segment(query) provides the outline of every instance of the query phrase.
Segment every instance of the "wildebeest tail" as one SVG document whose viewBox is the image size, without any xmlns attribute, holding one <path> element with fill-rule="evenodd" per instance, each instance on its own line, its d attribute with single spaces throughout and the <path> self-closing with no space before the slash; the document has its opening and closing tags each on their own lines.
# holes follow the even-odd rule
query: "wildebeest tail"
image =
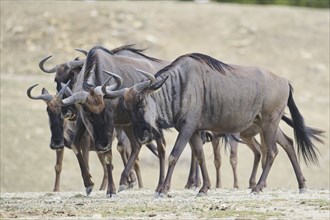
<svg viewBox="0 0 330 220">
<path fill-rule="evenodd" d="M 232 147 L 232 144 L 236 142 L 239 143 L 246 144 L 245 142 L 241 140 L 238 134 L 224 134 L 219 137 L 221 138 L 225 148 L 225 150 L 226 152 L 229 147 Z"/>
<path fill-rule="evenodd" d="M 212 132 L 208 131 L 201 131 L 200 134 L 202 141 L 203 145 L 208 142 L 212 142 L 213 138 L 213 136 Z"/>
<path fill-rule="evenodd" d="M 298 148 L 298 154 L 303 156 L 305 163 L 311 162 L 315 164 L 318 164 L 318 150 L 314 144 L 312 142 L 313 137 L 315 140 L 315 135 L 313 135 L 313 131 L 320 134 L 320 131 L 314 130 L 305 126 L 304 119 L 297 107 L 292 96 L 293 90 L 292 86 L 290 84 L 290 91 L 288 101 L 288 105 L 292 118 L 292 126 L 294 130 L 294 133 Z M 282 118 L 283 120 L 287 122 L 288 120 Z M 318 137 L 316 140 L 319 139 Z"/>
<path fill-rule="evenodd" d="M 313 128 L 306 126 L 305 125 L 306 132 L 307 130 L 308 136 L 309 136 L 314 140 L 320 143 L 324 144 L 324 140 L 323 142 L 322 138 L 324 135 L 325 131 L 319 129 Z M 282 116 L 282 120 L 286 122 L 287 124 L 293 128 L 293 120 L 288 117 L 284 115 Z"/>
</svg>

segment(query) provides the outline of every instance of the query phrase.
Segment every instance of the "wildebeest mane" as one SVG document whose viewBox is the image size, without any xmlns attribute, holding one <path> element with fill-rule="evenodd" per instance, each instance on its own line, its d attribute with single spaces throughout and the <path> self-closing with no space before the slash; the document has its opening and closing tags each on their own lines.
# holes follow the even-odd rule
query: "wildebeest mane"
<svg viewBox="0 0 330 220">
<path fill-rule="evenodd" d="M 225 69 L 229 70 L 234 69 L 232 66 L 222 62 L 216 59 L 204 54 L 196 53 L 192 53 L 184 55 L 183 55 L 179 57 L 169 65 L 158 71 L 155 75 L 155 77 L 159 76 L 163 73 L 166 72 L 176 65 L 180 60 L 186 57 L 189 57 L 202 63 L 204 63 L 210 67 L 211 68 L 223 74 L 225 74 Z"/>
<path fill-rule="evenodd" d="M 233 67 L 216 59 L 204 54 L 196 53 L 190 53 L 192 54 L 188 54 L 188 56 L 198 61 L 202 62 L 206 64 L 211 68 L 218 71 L 219 72 L 223 74 L 225 74 L 225 69 L 229 69 L 227 70 L 233 69 Z"/>
<path fill-rule="evenodd" d="M 86 62 L 84 75 L 84 79 L 83 88 L 86 89 L 90 88 L 92 86 L 87 84 L 87 78 L 90 76 L 91 72 L 92 69 L 97 60 L 96 50 L 102 50 L 111 55 L 113 55 L 115 54 L 111 51 L 103 47 L 99 46 L 95 46 L 89 51 L 86 58 Z M 94 71 L 97 71 L 97 64 L 96 66 Z"/>
<path fill-rule="evenodd" d="M 162 62 L 162 60 L 152 57 L 148 56 L 143 53 L 146 49 L 139 49 L 132 47 L 135 45 L 133 44 L 129 44 L 131 45 L 126 45 L 116 48 L 110 51 L 115 54 L 116 54 L 121 51 L 126 50 L 144 57 L 144 58 L 148 59 L 152 61 L 158 62 Z"/>
</svg>

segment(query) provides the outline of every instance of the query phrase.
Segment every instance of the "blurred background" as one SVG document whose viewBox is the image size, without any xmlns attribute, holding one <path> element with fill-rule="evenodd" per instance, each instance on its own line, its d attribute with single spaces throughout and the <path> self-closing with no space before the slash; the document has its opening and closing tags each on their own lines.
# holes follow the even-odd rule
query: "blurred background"
<svg viewBox="0 0 330 220">
<path fill-rule="evenodd" d="M 211 1 L 201 0 L 197 1 L 110 1 L 1 1 L 1 177 L 1 192 L 38 191 L 52 191 L 54 182 L 55 152 L 49 148 L 50 134 L 45 102 L 30 100 L 26 95 L 26 89 L 33 84 L 39 83 L 38 91 L 45 86 L 51 93 L 55 93 L 54 75 L 42 73 L 37 64 L 44 57 L 52 54 L 53 58 L 47 63 L 50 66 L 84 56 L 73 49 L 80 48 L 88 50 L 94 46 L 100 45 L 110 49 L 126 44 L 135 44 L 137 48 L 145 48 L 147 55 L 166 60 L 173 60 L 181 55 L 192 52 L 205 53 L 229 64 L 252 65 L 264 67 L 290 80 L 295 89 L 294 98 L 308 126 L 325 130 L 325 145 L 317 144 L 320 154 L 318 166 L 314 165 L 306 166 L 301 159 L 301 167 L 309 188 L 329 188 L 329 30 L 329 0 L 301 0 L 283 1 L 279 0 Z M 268 178 L 268 188 L 298 188 L 292 167 L 286 153 L 279 147 L 279 152 Z M 66 149 L 64 157 L 61 184 L 61 191 L 85 191 L 78 164 L 72 151 Z M 158 160 L 144 147 L 140 153 L 141 170 L 145 187 L 151 189 L 156 188 L 158 177 Z M 240 143 L 238 151 L 238 171 L 240 188 L 247 188 L 253 161 L 253 153 L 244 145 Z M 175 169 L 172 182 L 172 189 L 182 189 L 186 183 L 190 162 L 190 148 L 186 147 Z M 233 178 L 229 162 L 229 153 L 222 148 L 222 167 L 223 187 L 232 188 Z M 96 189 L 100 186 L 102 178 L 102 169 L 95 152 L 90 153 L 90 167 Z M 206 144 L 204 148 L 209 173 L 214 187 L 215 177 L 212 148 L 210 144 Z M 114 141 L 113 145 L 115 181 L 118 187 L 119 180 L 123 167 Z M 167 156 L 172 149 L 177 133 L 173 131 L 166 132 Z M 281 127 L 289 136 L 293 137 L 292 130 L 282 123 Z"/>
</svg>

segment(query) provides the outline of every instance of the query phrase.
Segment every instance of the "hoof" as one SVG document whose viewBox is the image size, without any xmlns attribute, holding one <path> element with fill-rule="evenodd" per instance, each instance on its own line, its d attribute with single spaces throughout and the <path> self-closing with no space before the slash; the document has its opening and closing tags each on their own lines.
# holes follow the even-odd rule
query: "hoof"
<svg viewBox="0 0 330 220">
<path fill-rule="evenodd" d="M 127 186 L 125 185 L 120 185 L 118 191 L 119 192 L 123 191 L 127 189 Z"/>
<path fill-rule="evenodd" d="M 208 195 L 204 192 L 199 192 L 197 195 L 197 197 L 204 197 Z"/>
<path fill-rule="evenodd" d="M 131 189 L 138 183 L 135 182 L 130 182 L 128 188 Z"/>
<path fill-rule="evenodd" d="M 260 187 L 255 186 L 254 188 L 253 186 L 251 193 L 256 194 L 260 194 L 261 191 L 262 193 L 262 188 Z"/>
<path fill-rule="evenodd" d="M 93 186 L 88 186 L 90 187 L 86 187 L 86 195 L 89 196 L 93 189 Z"/>
<path fill-rule="evenodd" d="M 302 188 L 300 189 L 299 190 L 299 194 L 302 194 L 307 192 L 307 189 L 306 188 Z"/>
<path fill-rule="evenodd" d="M 167 196 L 163 193 L 156 192 L 154 197 L 157 198 L 164 198 Z"/>
<path fill-rule="evenodd" d="M 263 191 L 259 190 L 252 189 L 251 194 L 257 195 L 261 194 L 259 193 Z"/>
<path fill-rule="evenodd" d="M 117 198 L 116 194 L 112 193 L 110 193 L 105 196 L 108 198 L 114 199 Z"/>
</svg>

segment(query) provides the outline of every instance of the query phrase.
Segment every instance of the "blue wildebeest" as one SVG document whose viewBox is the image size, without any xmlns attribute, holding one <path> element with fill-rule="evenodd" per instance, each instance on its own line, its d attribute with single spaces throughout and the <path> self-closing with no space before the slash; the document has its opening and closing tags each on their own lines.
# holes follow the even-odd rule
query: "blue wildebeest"
<svg viewBox="0 0 330 220">
<path fill-rule="evenodd" d="M 59 191 L 60 174 L 62 169 L 62 163 L 64 151 L 64 146 L 71 148 L 76 126 L 76 119 L 79 118 L 75 109 L 59 105 L 61 98 L 59 95 L 54 96 L 50 95 L 46 89 L 42 89 L 42 94 L 36 97 L 31 95 L 31 90 L 37 85 L 33 85 L 28 90 L 28 96 L 33 99 L 40 99 L 45 101 L 47 105 L 47 111 L 49 118 L 51 134 L 50 148 L 56 150 L 56 156 L 57 154 L 55 169 L 56 174 L 54 191 Z M 76 81 L 77 76 L 80 72 L 85 60 L 79 60 L 77 57 L 75 60 L 65 63 L 56 65 L 55 67 L 49 68 L 44 67 L 45 62 L 52 56 L 48 56 L 40 61 L 39 65 L 40 69 L 47 73 L 56 73 L 55 78 L 56 88 L 59 92 L 61 88 L 61 83 L 66 83 L 70 81 L 69 88 L 71 88 Z M 89 150 L 95 150 L 93 142 L 91 138 L 87 132 L 85 132 L 78 145 L 82 152 L 78 149 L 76 154 L 80 165 L 84 182 L 88 186 L 86 189 L 87 195 L 91 192 L 93 184 L 90 179 L 88 159 L 89 153 L 88 155 Z M 126 165 L 131 149 L 130 143 L 125 133 L 120 128 L 116 128 L 115 137 L 116 135 L 118 141 L 117 148 L 121 155 L 124 165 Z M 127 45 L 112 50 L 117 54 L 123 54 L 127 56 L 144 56 L 140 55 L 143 50 L 132 48 L 131 45 Z M 107 182 L 107 171 L 104 158 L 104 155 L 97 151 L 97 153 L 104 170 L 104 175 L 100 190 L 104 190 Z M 139 185 L 139 187 L 143 187 L 138 161 L 135 161 L 134 167 Z M 130 187 L 132 187 L 136 180 L 134 173 L 131 172 L 129 177 Z M 152 145 L 147 145 L 152 152 L 157 155 L 156 148 Z M 87 52 L 77 49 L 77 50 L 86 54 Z M 64 118 L 68 118 L 68 120 L 62 119 L 64 114 Z"/>
<path fill-rule="evenodd" d="M 63 120 L 60 113 L 65 110 L 58 104 L 62 95 L 59 91 L 61 90 L 61 82 L 68 83 L 71 79 L 70 86 L 71 88 L 77 73 L 78 75 L 85 60 L 76 60 L 57 65 L 49 69 L 44 67 L 44 62 L 52 56 L 48 56 L 40 61 L 39 66 L 42 71 L 49 73 L 56 73 L 55 77 L 56 89 L 60 93 L 54 96 L 49 94 L 49 93 L 46 89 L 42 89 L 41 95 L 37 96 L 32 96 L 31 93 L 32 89 L 38 85 L 36 84 L 27 89 L 27 94 L 31 99 L 40 100 L 44 100 L 47 106 L 47 111 L 49 119 L 49 124 L 51 133 L 50 148 L 56 150 L 56 157 L 55 174 L 56 172 L 54 191 L 59 191 L 60 177 L 62 169 L 62 164 L 64 153 L 64 146 L 71 148 L 71 144 L 73 135 L 73 131 L 75 124 L 75 116 L 74 112 L 69 120 Z M 90 175 L 83 170 L 88 170 L 88 158 L 90 147 L 90 139 L 88 135 L 84 135 L 82 141 L 82 149 L 77 156 L 82 173 L 83 178 L 90 178 Z M 101 189 L 104 189 L 105 182 L 107 173 L 105 173 L 103 181 L 101 185 Z M 104 164 L 104 160 L 99 156 L 102 165 Z"/>
<path fill-rule="evenodd" d="M 78 135 L 86 128 L 94 140 L 96 150 L 106 152 L 106 159 L 109 178 L 107 196 L 114 196 L 116 191 L 112 176 L 112 166 L 111 162 L 112 158 L 111 140 L 114 127 L 122 127 L 129 139 L 132 147 L 132 151 L 129 159 L 121 176 L 120 183 L 120 191 L 128 186 L 127 178 L 133 164 L 137 157 L 141 146 L 135 139 L 133 133 L 129 116 L 123 107 L 123 103 L 120 99 L 112 100 L 109 99 L 103 100 L 104 91 L 101 90 L 102 86 L 108 79 L 108 75 L 103 73 L 103 69 L 108 69 L 119 73 L 125 80 L 124 86 L 131 86 L 144 79 L 140 74 L 136 74 L 134 68 L 140 68 L 149 71 L 157 71 L 169 63 L 141 54 L 139 58 L 128 57 L 127 54 L 125 56 L 115 55 L 110 51 L 101 47 L 94 47 L 88 53 L 85 64 L 77 80 L 76 86 L 73 87 L 73 95 L 62 100 L 63 105 L 69 105 L 76 104 L 84 124 L 84 126 L 78 127 L 76 131 Z M 159 158 L 163 158 L 162 152 L 165 152 L 165 141 L 161 135 L 155 139 L 157 144 Z M 159 182 L 161 183 L 165 173 L 160 172 Z M 160 159 L 161 166 L 165 166 L 164 161 Z M 112 78 L 110 82 L 115 81 Z"/>
<path fill-rule="evenodd" d="M 306 162 L 318 163 L 317 154 L 318 150 L 312 142 L 312 133 L 306 128 L 303 118 L 295 104 L 292 94 L 292 87 L 287 80 L 259 67 L 250 67 L 235 65 L 229 65 L 203 54 L 191 53 L 180 57 L 154 75 L 140 71 L 150 79 L 137 84 L 129 88 L 125 88 L 115 91 L 108 90 L 106 95 L 115 97 L 123 96 L 125 107 L 130 113 L 134 131 L 140 144 L 148 143 L 161 129 L 174 127 L 179 133 L 173 149 L 169 157 L 169 167 L 164 183 L 158 190 L 159 195 L 167 194 L 175 165 L 187 143 L 191 144 L 202 171 L 203 183 L 198 195 L 205 195 L 210 187 L 210 182 L 205 163 L 202 142 L 197 133 L 202 130 L 207 130 L 223 134 L 230 134 L 239 133 L 248 129 L 252 126 L 257 126 L 260 130 L 261 144 L 266 146 L 267 152 L 265 165 L 258 183 L 252 188 L 252 192 L 260 192 L 265 185 L 267 177 L 277 153 L 276 138 L 280 132 L 279 123 L 288 105 L 292 118 L 292 123 L 299 153 L 301 153 Z"/>
</svg>

